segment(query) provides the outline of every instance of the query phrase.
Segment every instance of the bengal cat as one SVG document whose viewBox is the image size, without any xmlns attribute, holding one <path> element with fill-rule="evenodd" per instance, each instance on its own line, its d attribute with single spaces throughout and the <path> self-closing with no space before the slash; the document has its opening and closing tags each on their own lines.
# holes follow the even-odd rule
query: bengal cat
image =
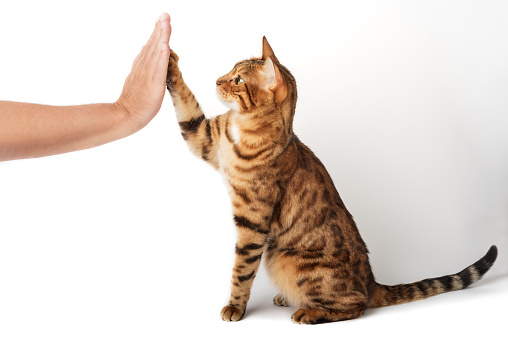
<svg viewBox="0 0 508 339">
<path fill-rule="evenodd" d="M 231 109 L 222 115 L 206 119 L 195 97 L 186 85 L 178 66 L 178 56 L 171 50 L 167 81 L 167 86 L 171 95 L 182 134 L 192 152 L 218 170 L 224 178 L 229 190 L 238 237 L 229 304 L 222 309 L 221 316 L 224 321 L 238 321 L 243 317 L 250 294 L 251 287 L 263 254 L 269 276 L 280 292 L 273 300 L 276 305 L 297 307 L 291 318 L 295 323 L 312 324 L 352 319 L 360 316 L 368 308 L 399 304 L 422 299 L 445 292 L 462 289 L 479 280 L 492 266 L 497 256 L 497 248 L 493 245 L 485 256 L 459 273 L 409 284 L 387 286 L 376 283 L 370 267 L 367 248 L 350 213 L 345 206 L 324 166 L 308 147 L 303 144 L 293 132 L 293 120 L 297 98 L 296 82 L 289 70 L 280 63 L 264 37 L 262 57 L 238 62 L 231 71 L 216 81 L 218 96 Z"/>
</svg>

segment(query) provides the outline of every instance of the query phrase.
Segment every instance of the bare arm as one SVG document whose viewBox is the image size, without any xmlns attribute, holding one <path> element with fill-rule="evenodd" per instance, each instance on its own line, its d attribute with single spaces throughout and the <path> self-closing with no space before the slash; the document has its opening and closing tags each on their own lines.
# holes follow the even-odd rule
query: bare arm
<svg viewBox="0 0 508 339">
<path fill-rule="evenodd" d="M 0 160 L 8 160 L 39 157 L 74 151 L 98 146 L 123 137 L 126 132 L 121 129 L 128 119 L 127 112 L 116 104 L 103 104 L 61 107 L 12 102 L 0 102 Z"/>
<path fill-rule="evenodd" d="M 0 161 L 47 156 L 95 147 L 133 134 L 148 124 L 159 111 L 164 96 L 168 62 L 170 51 L 168 44 L 171 30 L 169 14 L 162 14 L 150 38 L 134 62 L 119 99 L 114 103 L 73 106 L 54 106 L 0 101 Z"/>
</svg>

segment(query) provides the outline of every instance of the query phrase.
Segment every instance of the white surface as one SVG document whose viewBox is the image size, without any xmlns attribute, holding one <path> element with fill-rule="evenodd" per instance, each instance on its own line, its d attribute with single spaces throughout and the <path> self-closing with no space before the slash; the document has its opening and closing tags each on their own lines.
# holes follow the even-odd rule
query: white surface
<svg viewBox="0 0 508 339">
<path fill-rule="evenodd" d="M 371 260 L 378 281 L 389 284 L 412 281 L 456 272 L 479 259 L 494 242 L 499 247 L 499 259 L 483 281 L 469 289 L 402 306 L 371 310 L 358 320 L 317 326 L 296 326 L 289 321 L 292 310 L 270 305 L 274 292 L 263 270 L 257 276 L 245 319 L 235 324 L 221 322 L 219 312 L 228 299 L 235 235 L 226 191 L 218 174 L 189 153 L 181 137 L 168 95 L 158 116 L 138 134 L 96 149 L 53 157 L 0 164 L 0 338 L 150 338 L 187 337 L 193 334 L 251 338 L 283 336 L 298 338 L 320 335 L 413 337 L 506 334 L 504 305 L 508 302 L 508 86 L 507 3 L 502 1 L 342 1 L 332 7 L 326 2 L 281 5 L 273 1 L 255 3 L 168 1 L 122 2 L 93 0 L 81 3 L 50 1 L 1 2 L 0 9 L 0 99 L 62 105 L 112 101 L 117 98 L 134 57 L 147 39 L 158 15 L 165 10 L 172 16 L 173 34 L 170 45 L 180 54 L 182 73 L 209 116 L 226 111 L 215 96 L 215 79 L 230 70 L 236 61 L 261 54 L 261 36 L 266 35 L 280 61 L 294 73 L 300 90 L 294 131 L 324 161 L 371 251 Z"/>
</svg>

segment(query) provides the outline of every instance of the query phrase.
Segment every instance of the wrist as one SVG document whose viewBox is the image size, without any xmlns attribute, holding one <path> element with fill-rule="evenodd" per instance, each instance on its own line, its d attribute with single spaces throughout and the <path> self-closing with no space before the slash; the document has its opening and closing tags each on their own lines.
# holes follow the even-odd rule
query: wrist
<svg viewBox="0 0 508 339">
<path fill-rule="evenodd" d="M 118 131 L 121 135 L 120 138 L 126 137 L 140 130 L 142 128 L 138 128 L 133 120 L 133 115 L 129 111 L 127 107 L 119 101 L 113 102 L 112 107 L 113 107 L 112 111 L 114 115 L 117 122 Z"/>
</svg>

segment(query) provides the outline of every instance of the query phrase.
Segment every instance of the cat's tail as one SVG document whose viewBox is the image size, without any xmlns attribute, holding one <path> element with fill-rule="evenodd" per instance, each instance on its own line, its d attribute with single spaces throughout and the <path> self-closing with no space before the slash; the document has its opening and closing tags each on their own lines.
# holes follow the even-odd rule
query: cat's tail
<svg viewBox="0 0 508 339">
<path fill-rule="evenodd" d="M 370 300 L 369 307 L 379 307 L 400 304 L 423 299 L 446 292 L 459 290 L 463 289 L 476 282 L 492 267 L 497 257 L 498 251 L 496 246 L 491 246 L 486 255 L 476 262 L 458 273 L 441 277 L 427 279 L 413 283 L 388 286 L 375 283 Z"/>
</svg>

